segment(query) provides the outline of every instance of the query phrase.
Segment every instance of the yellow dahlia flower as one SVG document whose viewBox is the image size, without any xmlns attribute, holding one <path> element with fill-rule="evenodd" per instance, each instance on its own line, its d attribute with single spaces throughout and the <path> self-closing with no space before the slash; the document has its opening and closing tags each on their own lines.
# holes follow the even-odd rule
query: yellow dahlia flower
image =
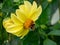
<svg viewBox="0 0 60 45">
<path fill-rule="evenodd" d="M 3 25 L 7 32 L 11 33 L 21 38 L 21 39 L 26 35 L 27 35 L 30 30 L 29 30 L 38 18 L 41 14 L 42 11 L 41 4 L 38 8 L 36 2 L 34 1 L 32 5 L 29 1 L 24 1 L 24 4 L 19 6 L 19 9 L 17 9 L 15 14 L 13 13 L 11 13 L 11 18 L 4 19 L 3 21 Z"/>
</svg>

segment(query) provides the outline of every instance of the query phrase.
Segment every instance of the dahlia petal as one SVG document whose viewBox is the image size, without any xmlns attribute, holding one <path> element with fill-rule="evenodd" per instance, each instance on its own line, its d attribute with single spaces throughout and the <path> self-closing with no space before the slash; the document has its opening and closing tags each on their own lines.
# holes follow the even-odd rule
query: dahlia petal
<svg viewBox="0 0 60 45">
<path fill-rule="evenodd" d="M 34 0 L 32 7 L 33 9 L 33 6 L 36 10 L 37 6 L 37 4 Z"/>
<path fill-rule="evenodd" d="M 19 8 L 20 10 L 25 11 L 25 5 L 20 5 Z"/>
<path fill-rule="evenodd" d="M 25 14 L 22 12 L 20 11 L 22 10 L 17 9 L 16 12 L 16 14 L 20 21 L 22 21 L 24 23 L 25 22 L 27 18 Z"/>
<path fill-rule="evenodd" d="M 20 30 L 24 27 L 22 25 L 20 26 L 12 25 L 8 27 L 7 26 L 6 31 L 13 34 L 17 32 L 22 31 Z"/>
<path fill-rule="evenodd" d="M 25 9 L 26 16 L 29 17 L 29 14 L 32 6 L 30 2 L 28 1 L 24 1 Z"/>
<path fill-rule="evenodd" d="M 20 37 L 20 33 L 24 32 L 23 31 L 23 27 L 21 30 L 15 33 L 12 33 L 15 35 L 19 37 Z"/>
<path fill-rule="evenodd" d="M 10 18 L 5 18 L 3 21 L 3 26 L 6 28 L 11 25 L 13 24 L 13 23 Z"/>
<path fill-rule="evenodd" d="M 30 18 L 34 21 L 36 21 L 38 19 L 42 12 L 42 10 L 41 6 L 39 6 L 36 11 L 32 14 Z"/>
<path fill-rule="evenodd" d="M 11 15 L 11 19 L 14 23 L 18 25 L 22 24 L 22 22 L 18 19 L 16 15 L 12 13 Z"/>
<path fill-rule="evenodd" d="M 35 1 L 34 1 L 32 6 L 31 9 L 30 14 L 29 12 L 29 17 L 33 15 L 32 14 L 37 10 L 37 5 Z"/>
<path fill-rule="evenodd" d="M 24 36 L 26 36 L 28 34 L 29 30 L 27 28 L 24 32 L 23 30 L 23 33 L 20 34 L 21 38 L 20 39 L 24 38 Z"/>
</svg>

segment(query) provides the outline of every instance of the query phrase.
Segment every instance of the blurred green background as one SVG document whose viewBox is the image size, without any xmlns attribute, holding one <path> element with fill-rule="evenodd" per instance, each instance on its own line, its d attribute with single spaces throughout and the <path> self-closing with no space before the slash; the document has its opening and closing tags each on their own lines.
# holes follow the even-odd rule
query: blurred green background
<svg viewBox="0 0 60 45">
<path fill-rule="evenodd" d="M 60 18 L 59 12 L 60 8 L 60 0 L 28 0 L 29 1 L 32 3 L 34 2 L 32 1 L 36 1 L 39 7 L 40 4 L 42 6 L 42 10 L 43 10 L 41 15 L 37 21 L 36 22 L 36 27 L 35 31 L 30 31 L 28 35 L 23 38 L 22 40 L 18 37 L 17 37 L 14 35 L 7 33 L 2 24 L 3 19 L 7 17 L 10 17 L 10 13 L 13 12 L 15 12 L 16 9 L 18 9 L 18 6 L 24 3 L 25 0 L 0 0 L 0 45 L 60 45 L 60 22 L 59 18 Z"/>
</svg>

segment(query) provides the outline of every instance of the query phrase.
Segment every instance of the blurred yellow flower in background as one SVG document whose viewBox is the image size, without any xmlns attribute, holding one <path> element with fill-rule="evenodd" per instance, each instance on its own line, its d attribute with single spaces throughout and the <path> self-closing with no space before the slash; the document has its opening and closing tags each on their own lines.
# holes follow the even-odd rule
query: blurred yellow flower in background
<svg viewBox="0 0 60 45">
<path fill-rule="evenodd" d="M 47 0 L 49 3 L 53 1 L 51 0 Z"/>
<path fill-rule="evenodd" d="M 24 4 L 23 4 L 18 7 L 20 8 L 16 10 L 16 14 L 12 13 L 11 14 L 11 18 L 4 19 L 3 21 L 3 25 L 7 32 L 11 33 L 21 38 L 21 39 L 26 35 L 27 35 L 30 30 L 29 30 L 35 22 L 39 17 L 40 16 L 42 12 L 42 9 L 41 4 L 38 8 L 36 2 L 34 1 L 32 5 L 29 1 L 24 1 Z"/>
</svg>

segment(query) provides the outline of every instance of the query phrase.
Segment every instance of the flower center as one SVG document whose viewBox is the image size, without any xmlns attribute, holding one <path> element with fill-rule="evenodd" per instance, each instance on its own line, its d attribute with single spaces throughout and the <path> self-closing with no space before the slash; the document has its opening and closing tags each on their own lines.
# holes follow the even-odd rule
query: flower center
<svg viewBox="0 0 60 45">
<path fill-rule="evenodd" d="M 34 21 L 30 19 L 26 20 L 24 24 L 24 28 L 29 29 L 27 28 L 31 28 L 34 23 Z"/>
</svg>

